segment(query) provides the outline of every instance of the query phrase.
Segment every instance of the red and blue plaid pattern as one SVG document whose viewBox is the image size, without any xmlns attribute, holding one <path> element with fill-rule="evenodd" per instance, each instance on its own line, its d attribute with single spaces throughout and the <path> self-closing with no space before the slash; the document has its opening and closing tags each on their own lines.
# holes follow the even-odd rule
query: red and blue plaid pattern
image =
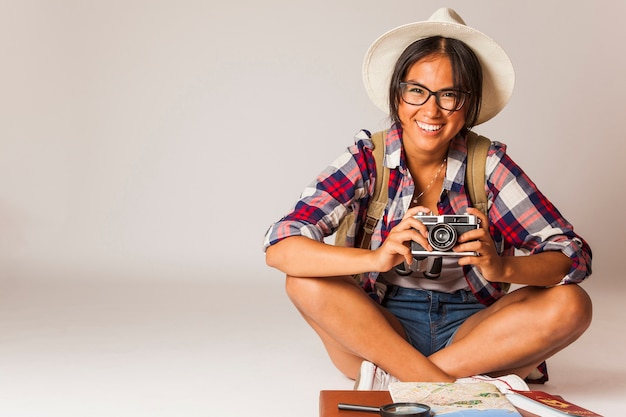
<svg viewBox="0 0 626 417">
<path fill-rule="evenodd" d="M 560 283 L 579 283 L 591 273 L 591 249 L 585 241 L 575 233 L 573 227 L 541 192 L 523 171 L 506 153 L 506 145 L 493 141 L 488 154 L 486 189 L 489 202 L 490 231 L 499 254 L 512 255 L 517 250 L 519 254 L 531 254 L 553 250 L 562 252 L 573 260 L 572 268 Z M 348 232 L 347 245 L 354 244 L 356 231 L 360 230 L 376 182 L 375 162 L 371 151 L 372 145 L 369 132 L 362 131 L 355 137 L 355 142 L 305 189 L 291 212 L 270 227 L 265 237 L 265 248 L 289 236 L 304 236 L 320 241 L 334 233 L 343 217 L 351 211 L 357 213 L 355 226 Z M 394 125 L 386 137 L 385 165 L 391 169 L 389 181 L 389 198 L 383 219 L 377 226 L 371 241 L 371 249 L 378 248 L 394 226 L 400 222 L 409 205 L 414 192 L 414 184 L 406 165 L 402 149 L 401 127 Z M 463 214 L 471 204 L 465 186 L 467 148 L 465 137 L 457 136 L 451 141 L 448 156 L 447 170 L 439 203 L 439 214 Z M 489 305 L 506 293 L 509 285 L 485 281 L 477 268 L 465 266 L 464 271 L 469 286 L 481 303 Z M 371 272 L 364 275 L 363 287 L 376 299 L 382 299 L 385 289 L 377 280 L 378 272 Z"/>
</svg>

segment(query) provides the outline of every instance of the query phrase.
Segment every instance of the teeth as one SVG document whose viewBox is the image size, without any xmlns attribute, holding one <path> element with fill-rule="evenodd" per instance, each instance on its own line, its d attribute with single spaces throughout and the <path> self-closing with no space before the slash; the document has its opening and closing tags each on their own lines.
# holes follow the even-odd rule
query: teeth
<svg viewBox="0 0 626 417">
<path fill-rule="evenodd" d="M 420 122 L 416 122 L 419 127 L 424 130 L 432 132 L 436 131 L 442 128 L 442 125 L 435 125 L 425 124 Z"/>
</svg>

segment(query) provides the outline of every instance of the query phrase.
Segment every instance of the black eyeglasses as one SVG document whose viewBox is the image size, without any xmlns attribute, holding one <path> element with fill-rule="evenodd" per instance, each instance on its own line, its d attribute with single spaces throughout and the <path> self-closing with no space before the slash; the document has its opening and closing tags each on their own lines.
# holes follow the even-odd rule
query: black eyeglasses
<svg viewBox="0 0 626 417">
<path fill-rule="evenodd" d="M 442 109 L 448 111 L 457 111 L 461 109 L 470 93 L 468 92 L 455 89 L 444 89 L 434 92 L 419 84 L 407 82 L 400 82 L 403 102 L 413 105 L 422 105 L 426 103 L 431 96 L 435 96 L 436 104 Z"/>
</svg>

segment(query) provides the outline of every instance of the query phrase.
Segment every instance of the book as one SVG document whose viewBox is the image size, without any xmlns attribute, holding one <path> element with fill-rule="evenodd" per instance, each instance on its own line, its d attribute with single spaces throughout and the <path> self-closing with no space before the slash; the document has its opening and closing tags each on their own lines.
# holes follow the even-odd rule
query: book
<svg viewBox="0 0 626 417">
<path fill-rule="evenodd" d="M 538 390 L 531 390 L 525 382 L 516 375 L 512 374 L 494 378 L 482 375 L 475 376 L 458 380 L 456 382 L 470 383 L 481 381 L 494 384 L 507 398 L 512 404 L 520 410 L 524 410 L 543 417 L 603 417 L 598 414 L 574 404 L 564 399 L 560 396 L 554 395 Z"/>
<path fill-rule="evenodd" d="M 456 417 L 522 417 L 507 397 L 493 384 L 486 382 L 464 383 L 431 383 L 409 382 L 396 382 L 389 384 L 389 392 L 394 402 L 412 402 L 428 404 L 431 408 L 435 416 Z"/>
<path fill-rule="evenodd" d="M 506 395 L 508 400 L 517 407 L 531 412 L 543 417 L 602 417 L 601 415 L 576 405 L 560 397 L 542 391 L 534 390 L 523 391 L 519 390 L 511 390 Z"/>
</svg>

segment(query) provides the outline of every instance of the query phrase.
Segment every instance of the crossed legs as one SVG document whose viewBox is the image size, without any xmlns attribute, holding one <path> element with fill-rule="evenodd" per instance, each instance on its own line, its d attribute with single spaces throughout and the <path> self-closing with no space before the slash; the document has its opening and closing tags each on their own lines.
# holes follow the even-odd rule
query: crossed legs
<svg viewBox="0 0 626 417">
<path fill-rule="evenodd" d="M 370 299 L 351 277 L 303 278 L 287 276 L 286 293 L 308 323 L 318 334 L 335 366 L 348 377 L 354 379 L 363 360 L 371 361 L 399 379 L 407 381 L 453 381 L 458 378 L 479 374 L 499 375 L 513 373 L 525 377 L 535 366 L 576 340 L 590 325 L 592 312 L 591 302 L 587 294 L 576 284 L 548 288 L 526 287 L 514 291 L 487 308 L 473 315 L 459 328 L 451 345 L 426 358 L 408 342 L 401 324 L 390 312 Z"/>
</svg>

